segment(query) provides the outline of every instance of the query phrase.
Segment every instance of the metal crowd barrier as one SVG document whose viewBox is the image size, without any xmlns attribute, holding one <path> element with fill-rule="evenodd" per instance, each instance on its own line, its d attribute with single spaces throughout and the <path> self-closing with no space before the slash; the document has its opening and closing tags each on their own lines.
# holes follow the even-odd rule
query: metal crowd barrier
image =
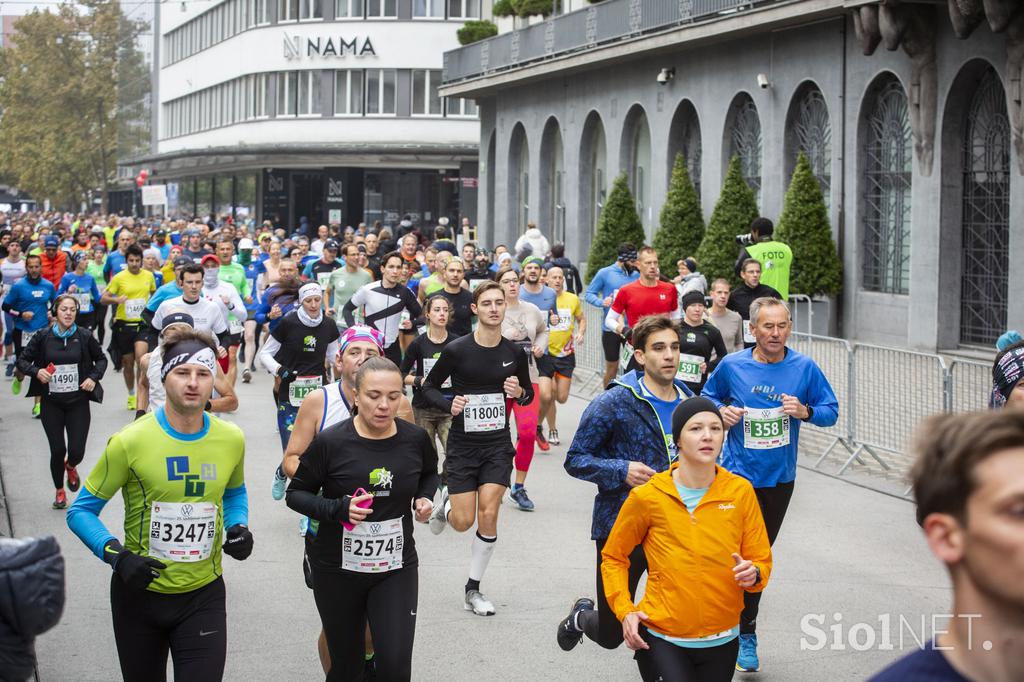
<svg viewBox="0 0 1024 682">
<path fill-rule="evenodd" d="M 855 471 L 882 477 L 890 482 L 905 478 L 911 464 L 908 446 L 913 430 L 921 420 L 933 414 L 987 409 L 991 386 L 991 364 L 961 359 L 944 359 L 941 355 L 853 342 L 847 340 L 798 332 L 791 335 L 789 346 L 815 360 L 835 391 L 840 407 L 839 421 L 831 427 L 822 428 L 807 424 L 802 427 L 811 438 L 801 443 L 815 452 L 814 468 L 841 477 Z M 585 342 L 577 348 L 577 370 L 574 376 L 573 393 L 589 401 L 603 389 L 604 358 L 600 340 L 603 321 L 599 308 L 583 303 L 588 327 Z M 830 471 L 825 471 L 826 465 L 836 466 Z"/>
</svg>

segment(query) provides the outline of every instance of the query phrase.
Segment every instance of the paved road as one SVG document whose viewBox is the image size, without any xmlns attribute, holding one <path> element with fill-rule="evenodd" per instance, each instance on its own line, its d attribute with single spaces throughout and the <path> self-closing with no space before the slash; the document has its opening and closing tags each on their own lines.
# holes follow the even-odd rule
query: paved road
<svg viewBox="0 0 1024 682">
<path fill-rule="evenodd" d="M 417 526 L 420 559 L 420 603 L 414 663 L 414 680 L 638 680 L 634 663 L 625 649 L 608 652 L 586 642 L 569 655 L 558 650 L 554 628 L 576 596 L 593 594 L 594 549 L 588 535 L 593 487 L 568 477 L 561 466 L 565 445 L 536 456 L 528 486 L 538 510 L 530 515 L 503 506 L 498 546 L 482 588 L 499 608 L 496 617 L 483 619 L 462 611 L 461 595 L 468 565 L 470 536 L 448 532 L 436 538 Z M 893 639 L 898 650 L 901 615 L 919 633 L 922 615 L 943 614 L 951 597 L 944 570 L 928 555 L 908 503 L 811 472 L 801 471 L 787 521 L 775 550 L 775 568 L 759 622 L 763 672 L 750 680 L 861 680 L 895 658 L 900 651 L 870 651 L 801 649 L 801 620 L 807 614 L 822 614 L 822 630 L 832 626 L 837 612 L 844 627 L 866 621 L 881 635 L 880 615 L 891 614 Z M 225 557 L 230 635 L 226 678 L 230 680 L 309 680 L 321 677 L 313 643 L 320 627 L 311 593 L 302 583 L 297 516 L 269 495 L 270 475 L 280 456 L 267 377 L 263 374 L 251 385 L 239 385 L 243 409 L 228 418 L 244 427 L 248 445 L 246 473 L 256 550 L 243 564 Z M 28 417 L 29 400 L 11 397 L 8 382 L 0 382 L 0 458 L 15 532 L 19 535 L 56 534 L 67 559 L 68 601 L 62 623 L 38 640 L 39 678 L 44 681 L 118 679 L 118 670 L 110 623 L 108 595 L 110 572 L 67 531 L 63 512 L 53 511 L 44 435 L 39 424 Z M 107 375 L 107 404 L 96 408 L 83 473 L 89 472 L 110 434 L 129 421 L 121 375 Z M 572 397 L 561 418 L 563 438 L 567 443 L 585 402 Z M 115 498 L 102 515 L 110 527 L 117 528 L 123 505 Z M 903 626 L 905 644 L 912 647 L 909 626 Z"/>
</svg>

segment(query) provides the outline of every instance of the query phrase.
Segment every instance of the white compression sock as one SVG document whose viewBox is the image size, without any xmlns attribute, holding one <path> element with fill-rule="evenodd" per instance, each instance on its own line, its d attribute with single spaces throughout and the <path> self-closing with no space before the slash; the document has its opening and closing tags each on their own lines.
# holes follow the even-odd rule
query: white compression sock
<svg viewBox="0 0 1024 682">
<path fill-rule="evenodd" d="M 481 535 L 478 531 L 473 539 L 469 578 L 476 581 L 481 581 L 494 550 L 496 542 L 496 536 L 489 537 Z"/>
</svg>

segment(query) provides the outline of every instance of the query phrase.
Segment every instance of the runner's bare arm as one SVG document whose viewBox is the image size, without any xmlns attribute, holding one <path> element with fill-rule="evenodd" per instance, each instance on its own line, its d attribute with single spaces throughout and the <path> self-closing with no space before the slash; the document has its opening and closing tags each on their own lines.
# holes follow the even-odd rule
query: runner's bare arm
<svg viewBox="0 0 1024 682">
<path fill-rule="evenodd" d="M 148 369 L 151 356 L 151 353 L 146 353 L 139 361 L 139 365 L 140 369 L 138 377 L 137 400 L 136 407 L 137 411 L 147 411 L 149 403 L 149 391 L 150 389 L 148 377 Z"/>
<path fill-rule="evenodd" d="M 218 364 L 216 370 L 215 383 L 214 385 L 219 397 L 211 399 L 211 411 L 216 412 L 232 412 L 236 410 L 238 406 L 238 400 L 233 387 Z"/>
<path fill-rule="evenodd" d="M 282 469 L 287 477 L 292 478 L 298 468 L 300 457 L 306 450 L 319 430 L 318 425 L 323 409 L 324 391 L 316 390 L 307 395 L 300 405 L 284 454 L 282 462 Z"/>
</svg>

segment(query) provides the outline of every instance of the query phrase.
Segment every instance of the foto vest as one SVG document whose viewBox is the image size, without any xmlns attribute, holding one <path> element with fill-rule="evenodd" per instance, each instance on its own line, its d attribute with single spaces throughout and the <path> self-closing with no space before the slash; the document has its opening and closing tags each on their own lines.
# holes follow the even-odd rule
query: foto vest
<svg viewBox="0 0 1024 682">
<path fill-rule="evenodd" d="M 778 291 L 784 301 L 788 300 L 789 294 L 790 270 L 793 259 L 792 252 L 789 246 L 781 242 L 775 241 L 766 241 L 745 247 L 750 256 L 762 264 L 762 270 L 761 283 L 771 287 Z"/>
</svg>

